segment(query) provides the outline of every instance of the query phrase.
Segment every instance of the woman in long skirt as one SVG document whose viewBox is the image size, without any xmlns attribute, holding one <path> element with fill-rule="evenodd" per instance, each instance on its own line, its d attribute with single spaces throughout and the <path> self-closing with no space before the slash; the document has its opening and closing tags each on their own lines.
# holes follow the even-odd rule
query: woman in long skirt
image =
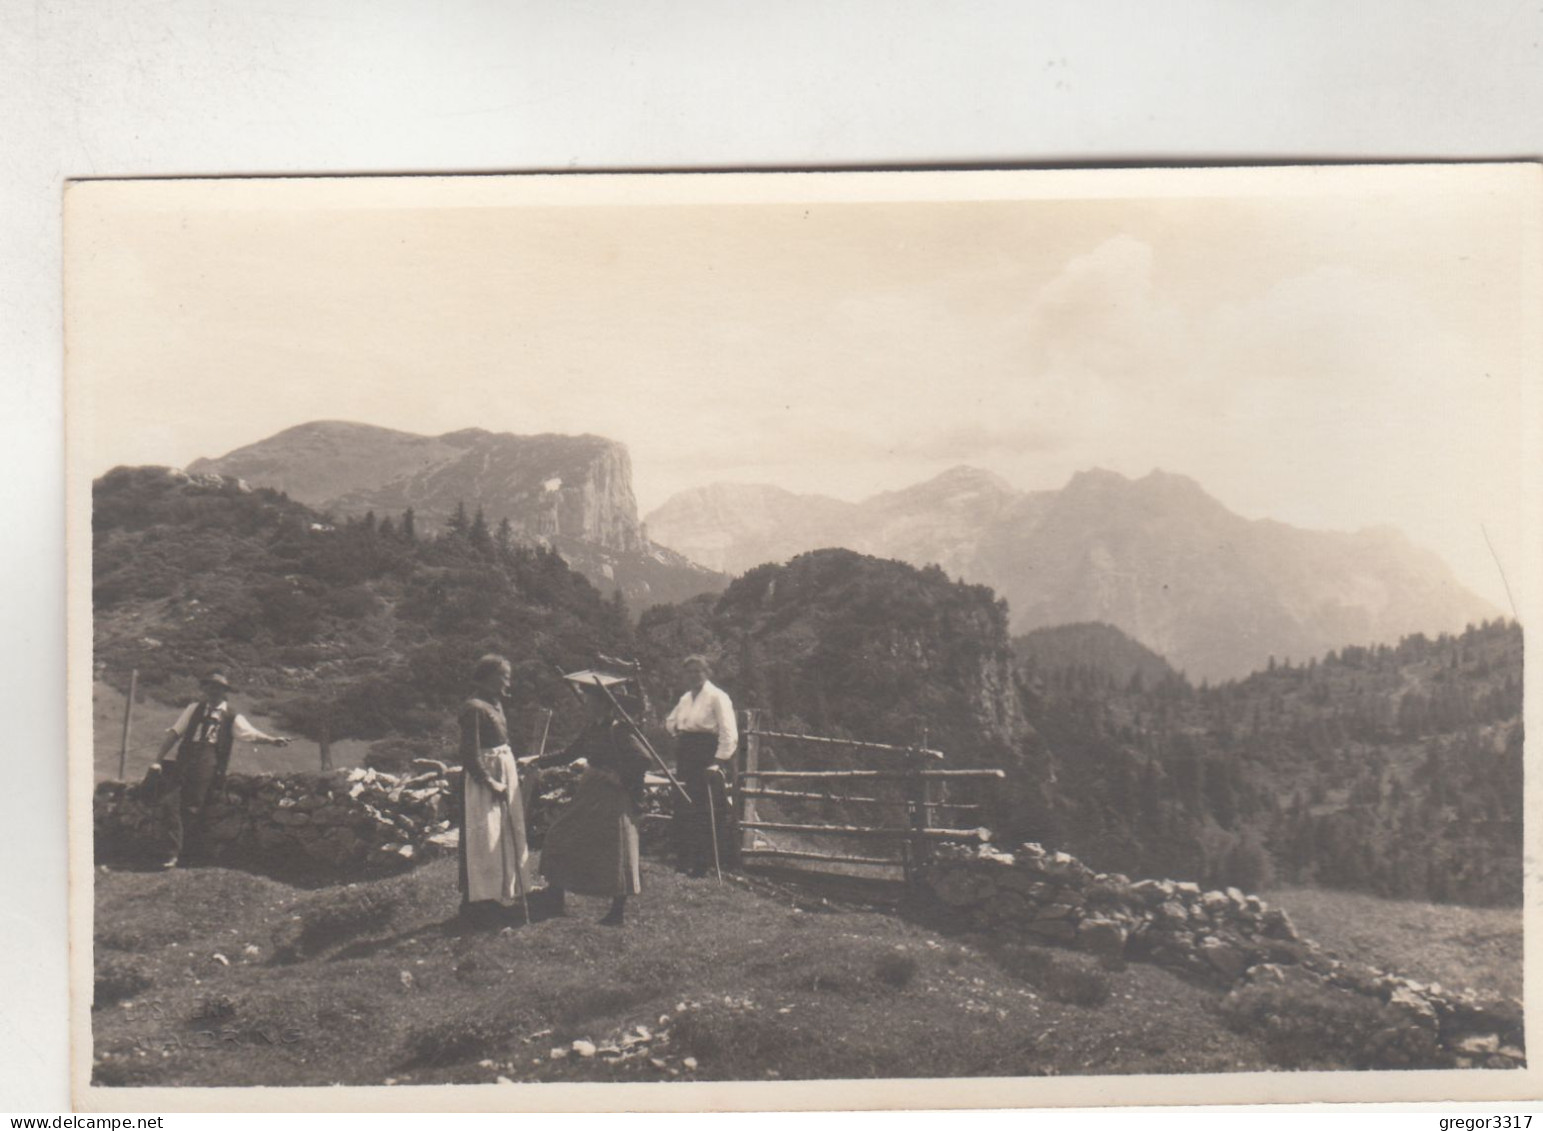
<svg viewBox="0 0 1543 1131">
<path fill-rule="evenodd" d="M 602 693 L 590 683 L 575 680 L 585 691 L 591 715 L 582 733 L 566 749 L 542 759 L 543 765 L 562 764 L 583 757 L 589 763 L 570 803 L 546 834 L 540 868 L 547 881 L 553 912 L 562 914 L 564 891 L 612 898 L 610 909 L 600 924 L 622 927 L 627 897 L 641 892 L 637 822 L 648 756 L 626 725 L 613 718 Z M 628 683 L 613 684 L 613 693 L 634 718 L 642 712 L 642 700 L 627 692 Z"/>
<path fill-rule="evenodd" d="M 501 700 L 511 683 L 511 664 L 501 656 L 489 655 L 478 661 L 473 673 L 474 694 L 463 703 L 459 713 L 460 735 L 459 753 L 463 769 L 460 802 L 460 883 L 463 916 L 496 915 L 498 908 L 510 908 L 522 902 L 529 892 L 528 855 L 523 806 L 515 760 L 508 741 L 507 723 Z"/>
</svg>

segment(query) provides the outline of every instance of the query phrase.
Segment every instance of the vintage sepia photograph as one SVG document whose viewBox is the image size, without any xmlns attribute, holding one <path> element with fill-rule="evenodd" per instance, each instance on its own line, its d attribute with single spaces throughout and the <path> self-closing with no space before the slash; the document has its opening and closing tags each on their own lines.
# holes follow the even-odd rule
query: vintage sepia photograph
<svg viewBox="0 0 1543 1131">
<path fill-rule="evenodd" d="M 1508 1098 L 1537 1094 L 1524 1035 L 1528 858 L 1523 618 L 1538 611 L 1543 178 L 1536 164 L 997 172 L 300 178 L 75 182 L 65 198 L 73 1031 L 78 1103 L 115 1110 L 281 1106 L 338 1086 L 378 1107 L 691 1109 Z"/>
</svg>

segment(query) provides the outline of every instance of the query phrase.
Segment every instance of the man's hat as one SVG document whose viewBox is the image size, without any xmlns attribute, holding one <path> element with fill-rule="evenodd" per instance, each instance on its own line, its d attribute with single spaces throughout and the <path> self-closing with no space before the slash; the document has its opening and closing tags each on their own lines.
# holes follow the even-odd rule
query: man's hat
<svg viewBox="0 0 1543 1131">
<path fill-rule="evenodd" d="M 202 677 L 200 681 L 200 686 L 208 686 L 212 685 L 220 687 L 227 691 L 233 690 L 233 686 L 226 676 L 222 673 L 218 671 L 213 671 Z"/>
</svg>

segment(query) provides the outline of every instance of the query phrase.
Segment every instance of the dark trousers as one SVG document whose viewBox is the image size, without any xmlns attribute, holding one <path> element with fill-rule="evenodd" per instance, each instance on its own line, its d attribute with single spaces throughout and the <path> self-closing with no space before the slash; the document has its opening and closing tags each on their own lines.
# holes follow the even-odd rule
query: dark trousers
<svg viewBox="0 0 1543 1131">
<path fill-rule="evenodd" d="M 673 833 L 680 866 L 689 871 L 705 871 L 713 866 L 713 819 L 716 817 L 720 855 L 725 845 L 724 838 L 729 807 L 724 777 L 707 772 L 716 764 L 725 775 L 732 772 L 732 766 L 716 760 L 717 736 L 708 734 L 680 734 L 676 741 L 676 774 L 691 799 L 689 804 L 677 795 L 673 796 L 674 810 L 672 816 Z"/>
<path fill-rule="evenodd" d="M 214 746 L 194 746 L 163 765 L 163 787 L 159 802 L 159 807 L 168 855 L 180 856 L 186 848 L 197 847 L 201 849 L 208 805 L 216 773 L 217 757 Z"/>
</svg>

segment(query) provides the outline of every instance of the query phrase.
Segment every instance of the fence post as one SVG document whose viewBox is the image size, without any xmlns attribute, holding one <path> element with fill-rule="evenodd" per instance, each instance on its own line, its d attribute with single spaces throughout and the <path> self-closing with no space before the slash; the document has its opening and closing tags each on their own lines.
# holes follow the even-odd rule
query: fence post
<svg viewBox="0 0 1543 1131">
<path fill-rule="evenodd" d="M 740 754 L 739 785 L 735 792 L 734 814 L 737 836 L 733 838 L 740 852 L 753 848 L 754 830 L 743 828 L 744 823 L 758 820 L 755 800 L 745 795 L 747 775 L 759 769 L 760 741 L 759 727 L 761 711 L 755 708 L 744 711 L 743 744 Z"/>
<path fill-rule="evenodd" d="M 933 811 L 930 779 L 923 775 L 924 756 L 914 748 L 906 754 L 907 779 L 904 783 L 907 815 L 912 834 L 903 844 L 904 875 L 907 886 L 913 886 L 919 881 L 919 868 L 926 863 L 930 855 L 929 841 L 922 832 L 931 826 Z M 925 730 L 922 744 L 925 749 Z"/>
<path fill-rule="evenodd" d="M 126 761 L 131 732 L 132 713 L 137 692 L 137 668 L 131 670 L 131 679 L 125 709 L 125 713 L 122 731 L 118 778 L 120 782 L 126 780 Z"/>
<path fill-rule="evenodd" d="M 318 743 L 319 749 L 320 771 L 324 773 L 333 769 L 330 747 L 330 713 L 322 719 Z"/>
</svg>

